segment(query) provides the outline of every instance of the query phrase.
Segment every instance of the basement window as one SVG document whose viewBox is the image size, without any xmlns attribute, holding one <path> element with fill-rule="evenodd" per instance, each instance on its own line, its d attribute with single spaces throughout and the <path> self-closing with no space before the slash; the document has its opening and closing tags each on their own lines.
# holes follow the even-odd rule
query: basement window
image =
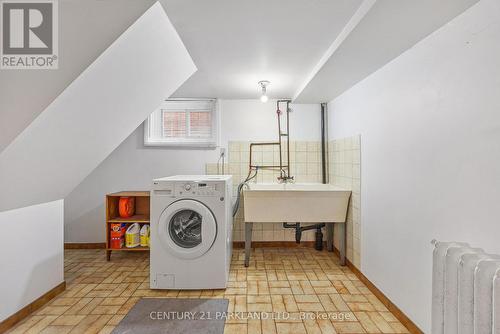
<svg viewBox="0 0 500 334">
<path fill-rule="evenodd" d="M 217 101 L 214 99 L 172 99 L 164 101 L 158 110 L 154 111 L 147 119 L 144 126 L 144 146 L 165 146 L 215 148 L 217 144 L 218 123 L 217 116 Z"/>
</svg>

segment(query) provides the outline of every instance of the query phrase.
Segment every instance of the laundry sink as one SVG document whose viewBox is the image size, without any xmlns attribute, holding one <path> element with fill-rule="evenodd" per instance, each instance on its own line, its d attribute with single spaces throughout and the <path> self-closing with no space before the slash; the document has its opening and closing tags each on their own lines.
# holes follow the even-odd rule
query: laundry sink
<svg viewBox="0 0 500 334">
<path fill-rule="evenodd" d="M 244 221 L 249 222 L 291 222 L 314 223 L 322 222 L 337 223 L 344 223 L 346 219 L 348 204 L 351 191 L 328 184 L 310 183 L 285 183 L 281 184 L 275 183 L 250 183 L 244 189 Z"/>
</svg>

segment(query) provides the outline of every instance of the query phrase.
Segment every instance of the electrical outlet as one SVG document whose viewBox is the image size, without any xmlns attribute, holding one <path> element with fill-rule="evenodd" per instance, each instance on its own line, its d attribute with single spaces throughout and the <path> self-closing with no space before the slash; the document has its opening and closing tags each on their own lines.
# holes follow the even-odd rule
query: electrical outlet
<svg viewBox="0 0 500 334">
<path fill-rule="evenodd" d="M 226 150 L 226 148 L 225 147 L 221 147 L 220 150 L 220 156 L 225 156 Z"/>
</svg>

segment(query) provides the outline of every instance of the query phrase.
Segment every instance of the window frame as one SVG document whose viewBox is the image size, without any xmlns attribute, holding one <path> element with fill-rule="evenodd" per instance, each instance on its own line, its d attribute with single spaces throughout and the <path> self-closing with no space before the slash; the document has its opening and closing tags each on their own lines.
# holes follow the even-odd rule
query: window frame
<svg viewBox="0 0 500 334">
<path fill-rule="evenodd" d="M 217 99 L 209 98 L 176 98 L 172 99 L 167 99 L 144 121 L 144 146 L 182 148 L 197 148 L 214 149 L 219 146 L 219 130 L 220 126 L 219 115 L 219 102 Z M 212 123 L 211 127 L 212 133 L 210 138 L 187 138 L 175 137 L 169 138 L 162 135 L 154 137 L 151 133 L 154 131 L 159 131 L 163 134 L 163 114 L 167 108 L 169 110 L 168 103 L 185 103 L 186 107 L 182 109 L 187 113 L 187 119 L 186 123 L 188 124 L 189 120 L 189 111 L 191 110 L 195 112 L 201 110 L 195 108 L 195 104 L 202 102 L 214 104 L 211 110 L 212 116 Z M 162 122 L 156 129 L 152 128 L 155 122 Z M 191 102 L 192 108 L 189 108 Z"/>
</svg>

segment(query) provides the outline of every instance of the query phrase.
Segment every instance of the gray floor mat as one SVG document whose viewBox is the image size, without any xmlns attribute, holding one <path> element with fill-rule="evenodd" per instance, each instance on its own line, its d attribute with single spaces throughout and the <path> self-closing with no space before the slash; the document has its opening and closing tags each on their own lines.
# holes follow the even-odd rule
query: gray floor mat
<svg viewBox="0 0 500 334">
<path fill-rule="evenodd" d="M 204 333 L 211 334 L 223 334 L 225 321 L 224 316 L 228 308 L 228 299 L 187 299 L 165 298 L 143 298 L 137 302 L 112 332 L 114 334 L 132 334 L 136 333 L 153 334 L 161 333 L 178 334 Z"/>
</svg>

